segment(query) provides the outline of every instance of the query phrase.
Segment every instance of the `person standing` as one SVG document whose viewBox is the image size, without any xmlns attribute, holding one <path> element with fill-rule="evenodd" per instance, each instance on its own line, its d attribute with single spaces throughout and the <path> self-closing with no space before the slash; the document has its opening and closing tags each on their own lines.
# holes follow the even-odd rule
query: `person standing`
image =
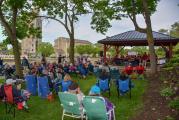
<svg viewBox="0 0 179 120">
<path fill-rule="evenodd" d="M 3 65 L 3 61 L 0 56 L 0 69 Z"/>
<path fill-rule="evenodd" d="M 62 58 L 61 53 L 58 58 L 58 64 L 61 64 L 62 60 Z"/>
<path fill-rule="evenodd" d="M 24 74 L 27 74 L 29 67 L 29 62 L 26 57 L 23 57 L 22 61 L 23 71 Z"/>
<path fill-rule="evenodd" d="M 42 66 L 46 68 L 47 62 L 45 56 L 46 55 L 42 55 L 41 64 L 44 65 Z"/>
</svg>

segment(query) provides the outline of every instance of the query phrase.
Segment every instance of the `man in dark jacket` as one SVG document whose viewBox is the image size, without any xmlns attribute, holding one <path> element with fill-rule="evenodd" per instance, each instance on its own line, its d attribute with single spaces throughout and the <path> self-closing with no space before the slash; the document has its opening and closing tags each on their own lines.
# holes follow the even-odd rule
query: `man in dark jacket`
<svg viewBox="0 0 179 120">
<path fill-rule="evenodd" d="M 0 57 L 0 67 L 4 66 L 3 65 L 3 61 Z"/>
</svg>

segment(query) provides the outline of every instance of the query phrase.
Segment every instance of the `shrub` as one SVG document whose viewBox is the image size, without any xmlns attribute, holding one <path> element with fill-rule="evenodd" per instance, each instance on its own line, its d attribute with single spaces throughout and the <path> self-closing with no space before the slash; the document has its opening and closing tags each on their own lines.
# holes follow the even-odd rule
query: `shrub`
<svg viewBox="0 0 179 120">
<path fill-rule="evenodd" d="M 179 110 L 179 99 L 175 100 L 170 101 L 169 106 L 174 109 Z"/>
<path fill-rule="evenodd" d="M 175 120 L 173 117 L 169 116 L 168 116 L 164 119 L 167 120 Z"/>
<path fill-rule="evenodd" d="M 164 97 L 169 97 L 173 95 L 174 95 L 174 91 L 169 87 L 165 88 L 160 91 L 160 95 Z"/>
</svg>

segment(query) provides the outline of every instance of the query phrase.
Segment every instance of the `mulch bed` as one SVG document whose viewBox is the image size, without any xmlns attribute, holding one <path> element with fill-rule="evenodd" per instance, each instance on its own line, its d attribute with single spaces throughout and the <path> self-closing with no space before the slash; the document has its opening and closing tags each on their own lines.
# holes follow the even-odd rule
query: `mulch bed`
<svg viewBox="0 0 179 120">
<path fill-rule="evenodd" d="M 148 87 L 145 93 L 144 94 L 143 98 L 144 106 L 136 116 L 129 120 L 165 120 L 166 118 L 166 116 L 171 116 L 175 118 L 177 120 L 179 120 L 179 114 L 178 116 L 176 110 L 171 110 L 173 109 L 169 108 L 168 103 L 169 102 L 165 97 L 161 97 L 160 93 L 161 87 L 164 83 L 159 79 L 159 75 L 148 75 L 147 77 L 148 83 Z"/>
</svg>

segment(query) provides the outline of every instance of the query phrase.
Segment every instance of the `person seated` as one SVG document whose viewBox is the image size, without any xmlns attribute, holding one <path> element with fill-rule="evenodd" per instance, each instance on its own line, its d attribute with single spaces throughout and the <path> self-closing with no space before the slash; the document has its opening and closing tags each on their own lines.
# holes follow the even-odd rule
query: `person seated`
<svg viewBox="0 0 179 120">
<path fill-rule="evenodd" d="M 108 79 L 109 81 L 109 75 L 104 68 L 103 70 L 102 68 L 102 71 L 99 77 L 101 80 L 105 80 Z"/>
<path fill-rule="evenodd" d="M 83 109 L 82 102 L 82 98 L 83 100 L 84 95 L 81 91 L 79 85 L 75 82 L 71 82 L 73 83 L 69 86 L 68 91 L 69 93 L 76 94 L 79 102 L 80 104 L 81 111 Z"/>
<path fill-rule="evenodd" d="M 129 65 L 125 67 L 125 72 L 129 75 L 131 75 L 133 71 L 133 68 L 130 63 Z"/>
<path fill-rule="evenodd" d="M 80 63 L 78 67 L 78 69 L 83 78 L 87 78 L 86 77 L 88 73 L 88 72 L 87 68 L 85 64 Z"/>
<path fill-rule="evenodd" d="M 6 64 L 4 68 L 5 68 L 4 71 L 5 79 L 9 78 L 7 77 L 12 77 L 12 75 L 14 72 L 14 71 L 10 65 Z"/>
<path fill-rule="evenodd" d="M 66 62 L 63 67 L 63 69 L 65 73 L 69 73 L 69 66 Z"/>
<path fill-rule="evenodd" d="M 22 89 L 21 88 L 21 82 L 13 80 L 14 79 L 7 79 L 5 85 L 13 85 L 12 86 L 12 93 L 15 104 L 22 106 L 21 107 L 20 109 L 18 106 L 19 110 L 20 110 L 24 108 L 27 109 L 29 108 L 27 105 L 26 101 L 29 99 L 31 94 L 26 90 Z M 1 88 L 2 91 L 2 88 L 4 85 L 2 85 Z M 5 96 L 5 93 L 4 94 Z"/>
<path fill-rule="evenodd" d="M 122 71 L 121 75 L 120 75 L 119 79 L 116 84 L 119 89 L 119 83 L 120 85 L 119 81 L 124 81 L 129 80 L 127 84 L 128 84 L 128 87 L 125 89 L 130 89 L 134 87 L 134 85 L 131 81 L 129 77 L 130 76 L 127 76 L 125 71 Z M 128 91 L 128 90 L 124 92 L 120 87 L 120 94 L 123 95 Z M 125 82 L 125 84 L 126 84 L 126 83 Z M 126 86 L 125 85 L 125 87 L 126 87 Z"/>
<path fill-rule="evenodd" d="M 65 79 L 54 84 L 56 85 L 53 87 L 55 87 L 55 91 L 58 92 L 59 92 L 59 87 L 61 84 L 61 91 L 63 92 L 68 91 L 69 86 L 73 83 L 73 82 L 70 75 L 69 74 L 65 74 L 64 78 Z"/>
<path fill-rule="evenodd" d="M 101 69 L 103 70 L 103 69 L 108 73 L 110 73 L 110 67 L 109 67 L 107 62 L 105 62 L 102 67 Z"/>
<path fill-rule="evenodd" d="M 136 67 L 137 73 L 139 74 L 143 74 L 145 69 L 144 68 L 144 67 L 140 62 L 139 66 Z"/>
<path fill-rule="evenodd" d="M 75 73 L 76 71 L 76 66 L 71 63 L 69 67 L 69 72 L 71 73 Z"/>
<path fill-rule="evenodd" d="M 88 69 L 90 73 L 93 73 L 94 66 L 93 65 L 89 60 L 88 65 Z"/>
<path fill-rule="evenodd" d="M 125 71 L 122 71 L 120 76 L 119 79 L 123 81 L 128 79 L 129 78 L 126 74 Z"/>
<path fill-rule="evenodd" d="M 109 120 L 113 120 L 114 118 L 112 109 L 113 110 L 114 109 L 114 105 L 106 98 L 103 97 L 105 101 L 105 104 L 107 112 L 112 111 L 110 112 L 108 118 L 109 116 Z M 97 86 L 95 85 L 91 87 L 89 94 L 91 96 L 98 96 L 102 97 L 101 94 L 100 88 Z"/>
</svg>

